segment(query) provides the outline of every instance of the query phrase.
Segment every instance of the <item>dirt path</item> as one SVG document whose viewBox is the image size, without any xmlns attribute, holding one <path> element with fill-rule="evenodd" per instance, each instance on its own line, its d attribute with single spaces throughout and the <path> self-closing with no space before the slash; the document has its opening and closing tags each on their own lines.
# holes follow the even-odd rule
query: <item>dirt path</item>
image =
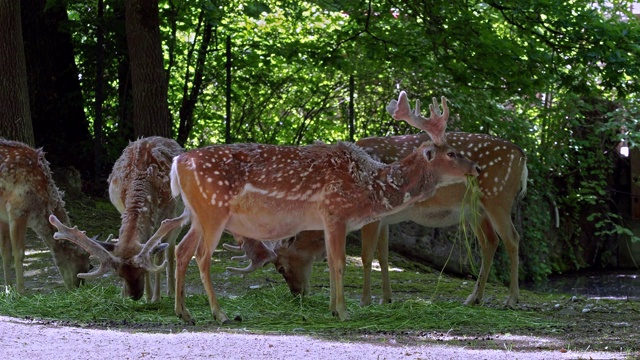
<svg viewBox="0 0 640 360">
<path fill-rule="evenodd" d="M 350 342 L 344 343 L 321 340 L 306 336 L 288 336 L 243 334 L 214 331 L 206 333 L 185 332 L 174 334 L 161 334 L 139 333 L 61 326 L 51 323 L 45 323 L 0 316 L 0 359 L 194 359 L 208 358 L 213 359 L 385 359 L 463 359 L 467 360 L 478 359 L 626 359 L 626 353 L 557 351 L 522 352 L 502 350 L 478 350 L 442 345 L 401 346 L 393 344 L 383 345 Z"/>
</svg>

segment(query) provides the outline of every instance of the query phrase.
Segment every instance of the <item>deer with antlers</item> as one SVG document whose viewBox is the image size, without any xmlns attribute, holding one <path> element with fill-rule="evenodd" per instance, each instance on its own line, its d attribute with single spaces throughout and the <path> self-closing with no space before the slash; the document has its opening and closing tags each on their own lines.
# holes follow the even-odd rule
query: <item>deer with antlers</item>
<svg viewBox="0 0 640 360">
<path fill-rule="evenodd" d="M 519 260 L 518 256 L 519 236 L 511 220 L 511 210 L 515 200 L 524 196 L 526 189 L 527 174 L 526 157 L 519 147 L 510 142 L 490 135 L 454 132 L 447 134 L 447 142 L 481 167 L 478 183 L 481 192 L 478 217 L 468 214 L 465 218 L 475 220 L 472 225 L 480 246 L 482 262 L 473 293 L 466 299 L 465 304 L 477 304 L 481 301 L 499 239 L 503 239 L 510 261 L 510 290 L 505 305 L 513 308 L 519 299 L 518 272 Z M 364 282 L 361 305 L 371 304 L 371 267 L 374 254 L 377 249 L 381 269 L 383 293 L 382 302 L 391 302 L 391 289 L 388 271 L 388 239 L 389 225 L 405 221 L 412 221 L 427 227 L 446 227 L 459 224 L 462 212 L 472 212 L 465 198 L 465 186 L 459 182 L 438 187 L 434 196 L 418 202 L 412 206 L 364 226 L 361 233 Z M 300 233 L 297 237 L 306 241 L 292 240 L 282 245 L 278 243 L 273 249 L 276 256 L 270 260 L 285 279 L 293 294 L 308 294 L 311 262 L 324 256 L 324 250 L 319 246 L 323 241 L 315 234 Z M 355 142 L 374 158 L 385 163 L 391 163 L 404 157 L 429 138 L 428 132 L 436 130 L 426 128 L 424 134 L 384 137 L 371 137 Z M 411 111 L 406 93 L 402 92 L 397 101 L 393 100 L 386 109 L 396 120 L 404 120 L 420 128 L 431 124 L 421 119 L 418 101 L 415 110 Z M 229 268 L 234 271 L 246 273 L 255 270 L 251 265 L 244 269 Z M 254 246 L 249 238 L 246 247 Z M 247 253 L 247 259 L 252 260 L 252 253 Z"/>
<path fill-rule="evenodd" d="M 12 257 L 15 270 L 15 287 L 20 294 L 25 292 L 23 265 L 25 253 L 25 240 L 27 228 L 31 228 L 45 243 L 51 251 L 54 262 L 67 288 L 77 287 L 82 283 L 77 274 L 89 271 L 90 267 L 89 254 L 80 248 L 65 241 L 53 240 L 54 229 L 47 221 L 48 214 L 54 214 L 64 222 L 69 224 L 69 218 L 64 206 L 61 193 L 54 183 L 49 165 L 42 150 L 33 148 L 20 142 L 0 139 L 0 238 L 5 286 L 14 284 L 10 275 Z"/>
<path fill-rule="evenodd" d="M 185 205 L 185 210 L 180 217 L 166 220 L 147 243 L 158 242 L 167 232 L 191 222 L 191 227 L 176 249 L 176 278 L 175 309 L 178 316 L 188 322 L 194 322 L 184 303 L 184 279 L 188 264 L 194 253 L 214 318 L 221 322 L 229 321 L 218 304 L 210 277 L 210 264 L 212 254 L 225 230 L 237 236 L 262 240 L 276 240 L 291 237 L 304 230 L 323 230 L 330 273 L 330 310 L 342 320 L 348 319 L 343 287 L 343 274 L 345 267 L 345 237 L 347 232 L 357 229 L 370 222 L 399 211 L 432 195 L 439 184 L 465 181 L 467 176 L 479 175 L 478 166 L 444 143 L 427 141 L 405 158 L 391 164 L 381 164 L 352 143 L 341 142 L 331 145 L 320 143 L 302 147 L 253 144 L 217 145 L 189 151 L 175 158 L 171 170 L 171 185 L 174 196 L 180 195 Z M 443 117 L 434 117 L 432 121 L 442 121 Z"/>
<path fill-rule="evenodd" d="M 324 242 L 324 231 L 311 230 L 301 232 L 292 237 L 267 243 L 249 238 L 244 238 L 238 241 L 239 245 L 222 244 L 224 248 L 231 251 L 244 253 L 240 256 L 235 256 L 230 259 L 238 262 L 248 260 L 249 264 L 245 268 L 227 267 L 229 271 L 239 274 L 248 274 L 272 262 L 277 271 L 283 276 L 289 287 L 292 294 L 305 296 L 309 294 L 311 273 L 314 262 L 324 260 L 326 253 L 326 248 Z"/>
<path fill-rule="evenodd" d="M 87 279 L 99 277 L 112 269 L 124 281 L 123 294 L 137 300 L 141 298 L 144 292 L 147 301 L 155 302 L 160 300 L 161 293 L 160 272 L 168 263 L 167 272 L 168 281 L 167 288 L 169 295 L 173 293 L 175 281 L 174 273 L 175 241 L 180 229 L 171 232 L 164 243 L 152 243 L 146 242 L 158 228 L 163 219 L 176 217 L 182 210 L 181 203 L 171 195 L 169 176 L 172 159 L 184 151 L 175 140 L 160 137 L 146 137 L 130 143 L 116 162 L 108 179 L 110 200 L 123 217 L 118 238 L 115 242 L 101 242 L 90 238 L 76 228 L 70 228 L 62 224 L 54 215 L 49 219 L 58 229 L 54 236 L 58 239 L 66 239 L 82 247 L 100 261 L 100 268 L 90 273 L 82 273 L 77 276 Z M 166 261 L 159 266 L 157 264 L 164 254 L 166 248 Z M 154 288 L 151 288 L 150 273 L 155 275 Z M 154 261 L 154 255 L 158 258 Z"/>
</svg>

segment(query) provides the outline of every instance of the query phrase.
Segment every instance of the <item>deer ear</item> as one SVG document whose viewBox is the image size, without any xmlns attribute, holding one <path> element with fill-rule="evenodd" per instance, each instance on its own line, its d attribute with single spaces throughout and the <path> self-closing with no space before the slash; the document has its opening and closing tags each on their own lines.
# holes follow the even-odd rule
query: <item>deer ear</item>
<svg viewBox="0 0 640 360">
<path fill-rule="evenodd" d="M 431 162 L 435 157 L 435 151 L 436 151 L 433 147 L 429 146 L 423 150 L 423 155 L 427 162 Z"/>
</svg>

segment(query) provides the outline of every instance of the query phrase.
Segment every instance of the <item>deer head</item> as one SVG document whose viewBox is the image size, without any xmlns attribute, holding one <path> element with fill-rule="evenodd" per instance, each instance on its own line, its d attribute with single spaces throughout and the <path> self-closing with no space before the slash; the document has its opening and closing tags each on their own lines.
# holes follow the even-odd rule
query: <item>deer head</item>
<svg viewBox="0 0 640 360">
<path fill-rule="evenodd" d="M 223 244 L 226 249 L 238 252 L 244 252 L 244 256 L 234 256 L 230 260 L 249 261 L 249 265 L 244 268 L 227 267 L 227 269 L 235 273 L 244 274 L 250 273 L 270 263 L 274 265 L 278 273 L 282 275 L 288 285 L 292 295 L 308 295 L 310 291 L 310 279 L 313 262 L 322 260 L 326 253 L 323 231 L 303 231 L 292 237 L 272 242 L 265 242 L 249 238 L 242 238 L 242 246 L 234 246 Z M 270 255 L 264 256 L 265 252 Z"/>
<path fill-rule="evenodd" d="M 54 235 L 54 239 L 60 240 L 65 239 L 70 241 L 85 249 L 94 258 L 99 259 L 100 266 L 92 272 L 78 274 L 78 278 L 91 279 L 99 277 L 112 270 L 121 276 L 124 274 L 133 274 L 128 276 L 130 283 L 135 285 L 144 280 L 141 276 L 147 271 L 154 273 L 163 270 L 167 264 L 166 260 L 159 266 L 154 264 L 151 260 L 151 255 L 156 252 L 166 249 L 169 244 L 157 244 L 152 247 L 142 245 L 139 248 L 139 252 L 130 259 L 124 260 L 115 256 L 111 253 L 117 245 L 109 242 L 101 242 L 90 238 L 86 236 L 85 232 L 78 230 L 77 226 L 72 228 L 68 227 L 61 223 L 55 215 L 50 215 L 49 222 L 59 230 Z M 136 300 L 142 296 L 144 287 L 138 285 L 139 291 L 132 292 L 133 287 L 127 286 L 129 295 Z"/>
</svg>

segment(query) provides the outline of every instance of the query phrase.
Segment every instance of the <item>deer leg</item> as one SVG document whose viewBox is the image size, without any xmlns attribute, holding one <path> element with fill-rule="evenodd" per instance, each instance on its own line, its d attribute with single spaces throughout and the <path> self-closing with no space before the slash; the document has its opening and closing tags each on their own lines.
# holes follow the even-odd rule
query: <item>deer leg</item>
<svg viewBox="0 0 640 360">
<path fill-rule="evenodd" d="M 496 227 L 496 231 L 503 240 L 510 260 L 510 284 L 509 295 L 504 305 L 509 308 L 515 308 L 515 306 L 518 302 L 519 298 L 519 277 L 518 273 L 519 269 L 519 243 L 520 237 L 509 217 L 508 223 L 500 224 Z"/>
<path fill-rule="evenodd" d="M 144 276 L 144 287 L 145 299 L 147 303 L 152 302 L 152 298 L 151 279 L 151 275 L 148 271 Z"/>
<path fill-rule="evenodd" d="M 167 261 L 168 265 L 166 270 L 167 274 L 167 293 L 170 297 L 174 295 L 175 285 L 175 277 L 176 239 L 179 234 L 181 229 L 179 228 L 169 234 L 167 241 L 169 244 L 165 254 Z"/>
<path fill-rule="evenodd" d="M 0 242 L 2 258 L 3 266 L 3 271 L 5 288 L 8 290 L 8 287 L 12 285 L 13 281 L 11 274 L 11 266 L 12 258 L 11 251 L 12 251 L 10 234 L 9 230 L 9 226 L 7 223 L 0 221 Z"/>
<path fill-rule="evenodd" d="M 380 222 L 376 221 L 362 227 L 361 232 L 361 237 L 362 245 L 361 256 L 363 267 L 363 290 L 360 301 L 360 306 L 366 306 L 370 305 L 372 296 L 371 291 L 371 280 L 372 262 L 380 230 Z"/>
<path fill-rule="evenodd" d="M 492 264 L 493 258 L 499 242 L 499 239 L 488 218 L 484 216 L 475 227 L 475 233 L 481 248 L 482 256 L 480 271 L 473 292 L 464 303 L 466 305 L 479 304 L 483 298 L 483 294 Z"/>
<path fill-rule="evenodd" d="M 25 253 L 25 240 L 27 224 L 27 220 L 26 216 L 21 218 L 14 218 L 10 220 L 9 224 L 12 249 L 16 279 L 16 288 L 19 293 L 24 293 L 25 289 L 23 271 L 23 264 Z"/>
<path fill-rule="evenodd" d="M 325 230 L 325 237 L 327 253 L 327 257 L 329 261 L 330 277 L 331 286 L 330 299 L 331 309 L 334 316 L 338 316 L 340 320 L 348 320 L 349 318 L 347 311 L 344 294 L 343 276 L 346 263 L 346 226 L 343 224 L 336 224 Z"/>
<path fill-rule="evenodd" d="M 158 271 L 153 274 L 154 280 L 151 301 L 153 303 L 161 301 L 161 273 L 162 272 Z M 155 254 L 154 261 L 156 265 L 162 265 L 165 255 L 163 252 Z M 150 281 L 150 275 L 149 278 Z"/>
<path fill-rule="evenodd" d="M 219 242 L 224 229 L 221 225 L 218 229 L 211 229 L 212 231 L 205 227 L 202 239 L 196 251 L 196 259 L 200 273 L 200 277 L 208 297 L 212 314 L 214 318 L 222 324 L 230 322 L 228 318 L 219 305 L 213 286 L 210 273 L 211 260 L 213 253 Z"/>
<path fill-rule="evenodd" d="M 379 232 L 378 247 L 378 258 L 380 263 L 383 293 L 381 303 L 391 303 L 391 296 L 392 292 L 390 284 L 389 269 L 388 256 L 389 258 L 389 247 L 388 243 L 389 233 L 389 225 L 383 225 Z"/>
<path fill-rule="evenodd" d="M 199 225 L 192 222 L 191 228 L 182 240 L 176 247 L 176 271 L 175 294 L 175 312 L 178 317 L 189 323 L 196 324 L 185 305 L 184 280 L 189 263 L 195 252 L 196 248 L 201 241 L 201 232 L 199 228 Z"/>
</svg>

